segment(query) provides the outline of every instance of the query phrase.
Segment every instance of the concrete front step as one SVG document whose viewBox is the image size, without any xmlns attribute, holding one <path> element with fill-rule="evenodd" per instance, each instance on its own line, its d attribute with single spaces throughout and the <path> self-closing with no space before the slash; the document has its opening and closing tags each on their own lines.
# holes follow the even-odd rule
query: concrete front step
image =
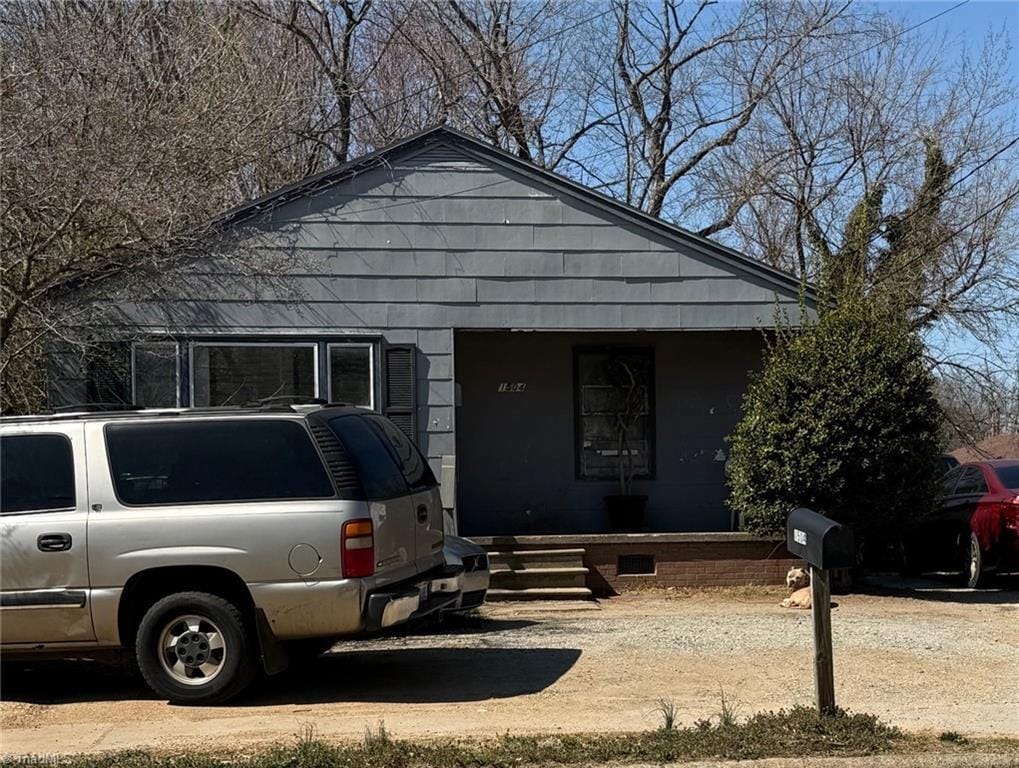
<svg viewBox="0 0 1019 768">
<path fill-rule="evenodd" d="M 588 569 L 584 567 L 563 567 L 514 569 L 496 566 L 491 570 L 491 582 L 493 587 L 511 589 L 548 587 L 555 588 L 585 587 Z"/>
<path fill-rule="evenodd" d="M 493 567 L 501 565 L 514 570 L 549 568 L 578 567 L 583 567 L 584 549 L 566 549 L 562 550 L 495 551 L 488 554 Z"/>
<path fill-rule="evenodd" d="M 571 549 L 550 549 L 528 550 L 503 550 L 505 551 L 492 550 L 488 553 L 491 557 L 512 556 L 521 557 L 525 558 L 538 555 L 545 556 L 557 556 L 578 557 L 582 558 L 586 551 L 582 548 L 575 548 Z"/>
<path fill-rule="evenodd" d="M 569 587 L 547 588 L 534 587 L 536 588 L 512 589 L 490 589 L 487 594 L 487 601 L 493 602 L 500 601 L 529 600 L 589 600 L 593 598 L 591 591 L 585 587 Z"/>
<path fill-rule="evenodd" d="M 490 551 L 491 587 L 489 595 L 495 594 L 494 600 L 525 599 L 531 600 L 546 599 L 590 599 L 591 593 L 586 586 L 588 570 L 584 565 L 584 550 L 580 548 L 530 549 Z"/>
</svg>

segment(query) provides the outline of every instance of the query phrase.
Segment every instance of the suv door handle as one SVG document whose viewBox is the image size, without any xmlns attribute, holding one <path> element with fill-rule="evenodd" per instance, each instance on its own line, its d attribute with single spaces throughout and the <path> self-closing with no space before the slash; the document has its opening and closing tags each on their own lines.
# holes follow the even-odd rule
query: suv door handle
<svg viewBox="0 0 1019 768">
<path fill-rule="evenodd" d="M 428 509 L 426 505 L 423 504 L 418 506 L 417 511 L 417 519 L 419 523 L 424 523 L 428 521 L 429 514 Z"/>
<path fill-rule="evenodd" d="M 72 545 L 72 538 L 70 534 L 64 533 L 50 533 L 40 535 L 37 540 L 37 546 L 40 551 L 47 552 L 56 552 L 69 550 Z"/>
</svg>

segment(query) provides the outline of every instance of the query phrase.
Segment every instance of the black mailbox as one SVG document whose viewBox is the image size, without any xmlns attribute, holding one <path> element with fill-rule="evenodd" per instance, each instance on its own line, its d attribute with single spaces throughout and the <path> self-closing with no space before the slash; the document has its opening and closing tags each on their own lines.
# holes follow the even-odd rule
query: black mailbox
<svg viewBox="0 0 1019 768">
<path fill-rule="evenodd" d="M 854 540 L 852 530 L 847 527 L 811 510 L 804 508 L 796 508 L 789 515 L 787 521 L 787 547 L 790 553 L 805 560 L 811 565 L 822 570 L 852 567 L 855 563 Z"/>
</svg>

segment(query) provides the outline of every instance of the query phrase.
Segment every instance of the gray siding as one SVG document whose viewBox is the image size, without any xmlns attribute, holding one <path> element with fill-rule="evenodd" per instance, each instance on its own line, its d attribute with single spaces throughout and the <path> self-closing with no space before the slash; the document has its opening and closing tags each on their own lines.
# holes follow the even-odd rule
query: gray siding
<svg viewBox="0 0 1019 768">
<path fill-rule="evenodd" d="M 241 247 L 279 249 L 298 261 L 298 273 L 284 291 L 258 276 L 219 274 L 210 263 L 210 277 L 194 276 L 180 299 L 157 307 L 122 305 L 123 312 L 155 330 L 174 328 L 200 333 L 284 333 L 372 335 L 418 346 L 419 438 L 432 462 L 454 450 L 453 329 L 650 329 L 718 330 L 751 329 L 772 324 L 778 304 L 795 320 L 800 316 L 795 292 L 749 269 L 713 256 L 698 242 L 685 243 L 499 163 L 479 158 L 468 149 L 442 144 L 392 155 L 384 162 L 320 192 L 282 204 L 253 225 L 257 230 Z"/>
</svg>

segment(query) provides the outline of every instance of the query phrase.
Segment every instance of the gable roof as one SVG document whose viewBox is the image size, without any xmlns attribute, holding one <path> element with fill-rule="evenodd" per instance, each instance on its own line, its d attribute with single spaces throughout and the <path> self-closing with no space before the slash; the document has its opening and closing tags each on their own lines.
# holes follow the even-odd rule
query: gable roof
<svg viewBox="0 0 1019 768">
<path fill-rule="evenodd" d="M 475 159 L 488 162 L 528 178 L 561 194 L 591 205 L 611 215 L 622 218 L 662 238 L 673 241 L 676 245 L 755 276 L 783 291 L 798 294 L 803 287 L 806 300 L 812 305 L 818 301 L 812 285 L 802 286 L 800 280 L 793 275 L 751 258 L 736 250 L 644 212 L 550 170 L 545 169 L 457 130 L 443 125 L 416 133 L 377 150 L 280 188 L 225 212 L 214 224 L 218 228 L 227 228 L 271 210 L 296 198 L 315 193 L 344 182 L 368 170 L 384 165 L 395 156 L 415 153 L 436 146 L 451 147 Z"/>
</svg>

